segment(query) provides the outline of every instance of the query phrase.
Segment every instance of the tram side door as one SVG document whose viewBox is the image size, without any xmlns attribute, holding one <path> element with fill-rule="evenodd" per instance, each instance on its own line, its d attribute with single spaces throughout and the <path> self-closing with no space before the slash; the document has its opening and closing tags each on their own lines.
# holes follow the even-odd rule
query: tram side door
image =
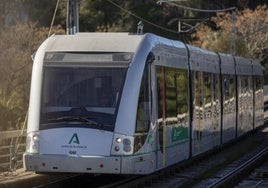
<svg viewBox="0 0 268 188">
<path fill-rule="evenodd" d="M 154 62 L 150 58 L 150 56 L 148 56 L 146 65 L 144 71 L 140 90 L 138 106 L 137 112 L 137 116 L 135 136 L 135 141 L 134 152 L 151 153 L 150 160 L 155 162 L 151 163 L 150 167 L 153 172 L 157 167 L 157 161 L 158 161 L 157 157 L 158 139 L 157 116 L 157 96 L 156 92 L 157 86 Z M 144 165 L 143 168 L 147 168 Z"/>
<path fill-rule="evenodd" d="M 165 140 L 165 109 L 165 101 L 161 99 L 163 99 L 163 95 L 165 95 L 165 87 L 164 68 L 154 64 L 152 64 L 151 67 L 151 79 L 152 101 L 152 116 L 151 116 L 153 124 L 155 125 L 155 133 L 156 131 L 155 138 L 154 138 L 156 142 L 155 148 L 156 160 L 156 169 L 160 169 L 166 166 L 166 149 L 164 140 Z"/>
<path fill-rule="evenodd" d="M 160 168 L 158 164 L 159 159 L 158 154 L 159 143 L 158 128 L 159 130 L 158 125 L 157 115 L 158 108 L 157 103 L 158 99 L 157 88 L 157 80 L 156 71 L 156 67 L 154 63 L 153 62 L 150 66 L 151 74 L 150 73 L 150 78 L 151 100 L 151 120 L 153 128 L 153 138 L 152 138 L 155 142 L 154 148 L 155 156 L 156 169 Z"/>
</svg>

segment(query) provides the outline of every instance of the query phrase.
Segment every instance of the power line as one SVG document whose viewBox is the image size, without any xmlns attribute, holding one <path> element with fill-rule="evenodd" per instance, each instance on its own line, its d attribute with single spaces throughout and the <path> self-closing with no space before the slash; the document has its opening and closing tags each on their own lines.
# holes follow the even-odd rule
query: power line
<svg viewBox="0 0 268 188">
<path fill-rule="evenodd" d="M 236 36 L 235 19 L 235 13 L 236 7 L 232 7 L 224 9 L 209 10 L 194 8 L 185 6 L 170 2 L 169 0 L 164 0 L 166 1 L 159 1 L 157 2 L 161 4 L 163 2 L 167 3 L 167 4 L 188 10 L 200 12 L 211 13 L 221 12 L 232 11 L 232 33 L 233 39 L 231 43 L 231 48 L 233 51 L 234 56 L 236 53 Z M 191 31 L 191 29 L 190 29 L 186 31 Z"/>
<path fill-rule="evenodd" d="M 201 9 L 189 7 L 177 4 L 172 2 L 164 1 L 158 1 L 158 3 L 160 3 L 164 2 L 169 4 L 175 6 L 188 10 L 190 10 L 200 12 L 214 13 L 217 12 L 224 12 L 229 11 L 236 10 L 236 7 L 232 7 L 224 9 L 217 9 L 211 10 Z"/>
<path fill-rule="evenodd" d="M 172 33 L 178 34 L 180 33 L 174 30 L 168 29 L 166 28 L 151 22 L 135 14 L 130 11 L 125 9 L 116 3 L 111 0 L 107 0 L 107 1 L 123 11 L 126 12 L 134 17 L 139 19 L 140 20 L 149 24 L 153 26 L 161 29 Z"/>
</svg>

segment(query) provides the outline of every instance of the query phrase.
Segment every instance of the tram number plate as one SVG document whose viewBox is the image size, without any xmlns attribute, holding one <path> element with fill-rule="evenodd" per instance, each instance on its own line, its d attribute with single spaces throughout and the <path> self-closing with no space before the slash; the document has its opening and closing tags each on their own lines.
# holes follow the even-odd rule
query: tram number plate
<svg viewBox="0 0 268 188">
<path fill-rule="evenodd" d="M 69 151 L 69 154 L 72 155 L 76 155 L 77 152 L 75 151 Z"/>
</svg>

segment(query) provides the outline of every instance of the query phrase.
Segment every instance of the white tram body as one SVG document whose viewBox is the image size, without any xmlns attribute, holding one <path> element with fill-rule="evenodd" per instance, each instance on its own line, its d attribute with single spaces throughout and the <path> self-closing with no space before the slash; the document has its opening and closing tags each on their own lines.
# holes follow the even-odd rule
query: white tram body
<svg viewBox="0 0 268 188">
<path fill-rule="evenodd" d="M 263 124 L 263 69 L 258 61 L 209 51 L 157 36 L 152 34 L 138 35 L 132 35 L 125 33 L 78 33 L 74 35 L 54 35 L 47 39 L 39 48 L 34 59 L 30 97 L 27 134 L 27 147 L 24 156 L 24 166 L 26 170 L 46 173 L 55 172 L 131 174 L 148 174 L 187 159 L 216 147 L 247 133 Z"/>
</svg>

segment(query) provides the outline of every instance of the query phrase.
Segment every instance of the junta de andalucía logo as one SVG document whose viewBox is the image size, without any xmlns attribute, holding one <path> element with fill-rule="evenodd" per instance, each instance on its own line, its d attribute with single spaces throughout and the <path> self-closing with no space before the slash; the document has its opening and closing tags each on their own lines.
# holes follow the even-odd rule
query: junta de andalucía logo
<svg viewBox="0 0 268 188">
<path fill-rule="evenodd" d="M 69 144 L 80 144 L 79 139 L 77 133 L 74 133 L 71 138 L 69 142 Z"/>
</svg>

